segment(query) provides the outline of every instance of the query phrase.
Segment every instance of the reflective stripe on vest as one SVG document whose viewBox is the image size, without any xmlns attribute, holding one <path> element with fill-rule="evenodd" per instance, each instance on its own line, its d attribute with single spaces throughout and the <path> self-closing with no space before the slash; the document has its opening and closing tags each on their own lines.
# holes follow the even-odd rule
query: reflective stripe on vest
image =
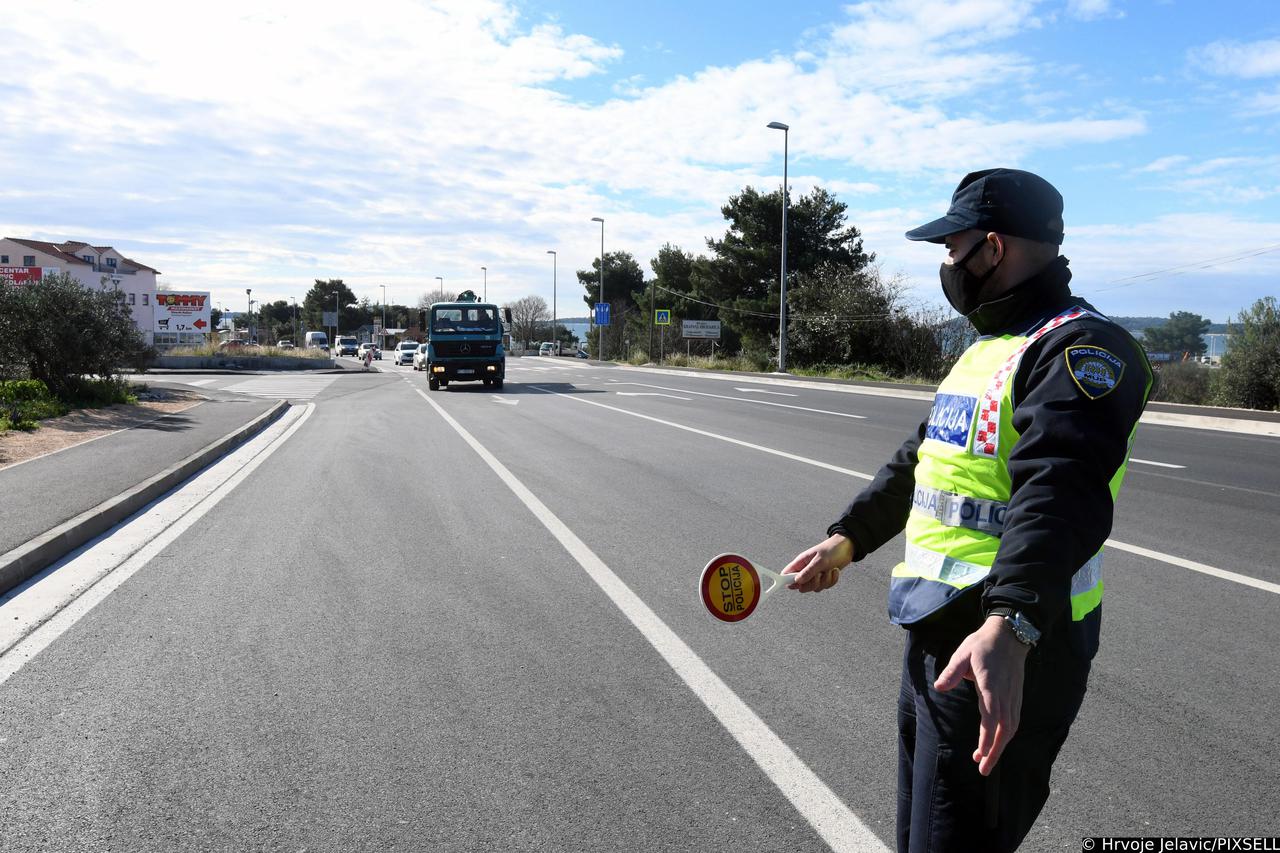
<svg viewBox="0 0 1280 853">
<path fill-rule="evenodd" d="M 1005 502 L 975 498 L 917 484 L 913 491 L 912 510 L 935 519 L 942 524 L 951 527 L 961 527 L 985 532 L 998 537 L 1003 533 L 1004 516 L 1009 504 Z"/>
</svg>

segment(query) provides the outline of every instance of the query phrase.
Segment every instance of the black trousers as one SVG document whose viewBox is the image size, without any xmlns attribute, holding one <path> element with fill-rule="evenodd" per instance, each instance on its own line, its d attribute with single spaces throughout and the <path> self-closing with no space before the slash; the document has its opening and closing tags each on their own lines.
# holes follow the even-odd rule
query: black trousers
<svg viewBox="0 0 1280 853">
<path fill-rule="evenodd" d="M 904 658 L 899 705 L 899 755 L 897 837 L 899 853 L 1002 853 L 1015 850 L 1029 831 L 1048 797 L 1051 768 L 1083 701 L 1091 662 L 1062 637 L 1038 645 L 1028 656 L 1020 725 L 990 777 L 981 777 L 971 756 L 977 745 L 980 715 L 973 682 L 965 681 L 945 694 L 932 687 L 964 635 L 937 636 L 926 631 L 909 630 Z"/>
</svg>

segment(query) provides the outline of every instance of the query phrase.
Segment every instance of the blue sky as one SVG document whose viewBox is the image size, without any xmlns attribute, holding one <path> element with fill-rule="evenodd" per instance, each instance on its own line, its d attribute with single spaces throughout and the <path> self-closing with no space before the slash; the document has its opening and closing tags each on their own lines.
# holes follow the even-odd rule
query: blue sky
<svg viewBox="0 0 1280 853">
<path fill-rule="evenodd" d="M 551 294 L 550 248 L 558 252 L 560 316 L 585 313 L 573 272 L 589 266 L 600 247 L 596 216 L 604 216 L 606 250 L 628 249 L 645 265 L 666 241 L 696 252 L 725 229 L 718 207 L 745 184 L 770 189 L 782 180 L 781 135 L 764 127 L 774 119 L 791 125 L 789 171 L 794 193 L 824 185 L 844 201 L 886 276 L 900 277 L 914 305 L 940 305 L 937 248 L 905 242 L 902 232 L 942 213 L 955 184 L 966 171 L 1000 165 L 1036 170 L 1062 190 L 1075 288 L 1108 313 L 1158 315 L 1189 309 L 1220 322 L 1280 288 L 1280 23 L 1272 3 L 1091 0 L 922 0 L 860 3 L 584 2 L 561 0 L 373 0 L 355 7 L 249 0 L 178 6 L 131 0 L 8 0 L 0 32 L 10 49 L 0 59 L 0 234 L 109 244 L 162 271 L 170 287 L 209 290 L 229 307 L 242 307 L 246 286 L 265 299 L 301 297 L 315 278 L 343 277 L 361 297 L 413 303 L 443 276 L 449 289 L 480 288 L 485 265 L 491 300 Z"/>
</svg>

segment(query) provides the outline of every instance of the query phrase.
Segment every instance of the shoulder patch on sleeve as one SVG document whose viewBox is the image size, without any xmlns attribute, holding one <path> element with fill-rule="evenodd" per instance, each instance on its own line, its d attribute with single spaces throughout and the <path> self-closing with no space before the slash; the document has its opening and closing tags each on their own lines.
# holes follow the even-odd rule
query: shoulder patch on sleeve
<svg viewBox="0 0 1280 853">
<path fill-rule="evenodd" d="M 1080 390 L 1088 397 L 1095 400 L 1105 396 L 1113 390 L 1119 383 L 1127 365 L 1123 360 L 1104 348 L 1092 346 L 1073 346 L 1066 349 L 1065 357 L 1072 379 Z"/>
</svg>

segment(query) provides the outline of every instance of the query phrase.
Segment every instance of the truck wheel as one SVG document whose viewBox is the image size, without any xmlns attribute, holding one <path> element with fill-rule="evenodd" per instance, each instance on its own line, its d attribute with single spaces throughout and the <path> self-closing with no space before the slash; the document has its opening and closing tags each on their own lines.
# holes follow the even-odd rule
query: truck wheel
<svg viewBox="0 0 1280 853">
<path fill-rule="evenodd" d="M 428 380 L 429 390 L 435 391 L 439 389 L 439 382 L 436 376 L 433 373 Z"/>
<path fill-rule="evenodd" d="M 493 387 L 498 390 L 501 390 L 503 387 L 503 378 L 498 378 L 493 380 Z"/>
</svg>

